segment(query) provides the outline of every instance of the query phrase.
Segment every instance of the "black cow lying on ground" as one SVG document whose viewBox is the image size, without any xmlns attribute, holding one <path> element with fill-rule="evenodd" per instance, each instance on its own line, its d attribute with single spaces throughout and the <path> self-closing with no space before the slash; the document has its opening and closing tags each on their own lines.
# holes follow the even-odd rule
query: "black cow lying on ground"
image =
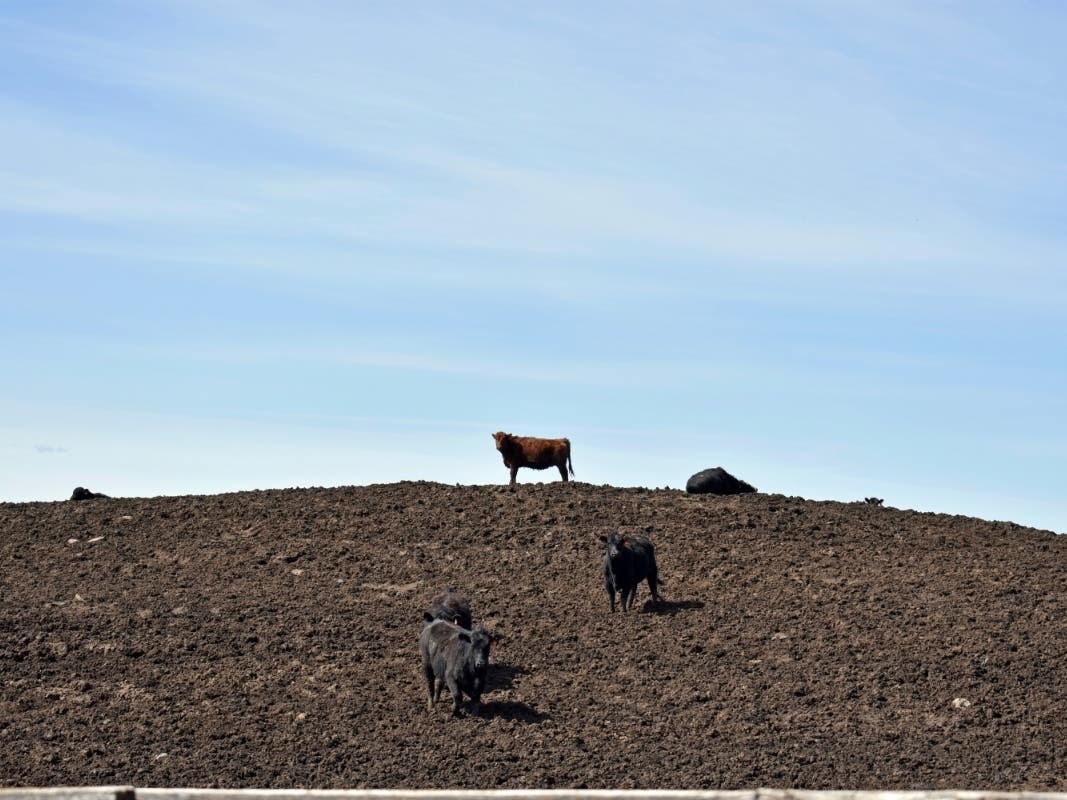
<svg viewBox="0 0 1067 800">
<path fill-rule="evenodd" d="M 735 477 L 721 467 L 717 467 L 698 472 L 690 477 L 686 485 L 686 492 L 693 494 L 729 495 L 755 492 L 758 490 L 746 482 Z"/>
<path fill-rule="evenodd" d="M 643 580 L 647 580 L 653 601 L 659 602 L 658 587 L 663 582 L 658 579 L 658 571 L 653 544 L 647 537 L 639 535 L 622 535 L 616 532 L 608 536 L 600 536 L 600 540 L 605 546 L 603 565 L 604 586 L 609 596 L 611 613 L 615 611 L 615 595 L 617 591 L 621 593 L 621 605 L 624 612 L 631 608 L 638 584 Z"/>
<path fill-rule="evenodd" d="M 480 699 L 485 686 L 491 648 L 498 642 L 498 637 L 479 626 L 472 630 L 465 630 L 447 621 L 435 620 L 428 612 L 423 616 L 426 623 L 420 636 L 420 651 L 428 693 L 428 709 L 432 710 L 441 693 L 443 686 L 447 685 L 453 699 L 452 716 L 458 715 L 464 692 L 469 697 L 471 714 L 478 715 L 480 711 Z"/>
<path fill-rule="evenodd" d="M 870 505 L 881 506 L 883 505 L 884 501 L 883 499 L 874 497 L 868 497 L 864 499 L 864 502 Z"/>
<path fill-rule="evenodd" d="M 472 615 L 469 600 L 450 585 L 443 591 L 432 598 L 429 613 L 433 619 L 442 620 L 453 623 L 464 629 L 472 629 Z"/>
<path fill-rule="evenodd" d="M 76 487 L 74 490 L 70 499 L 73 501 L 78 501 L 103 498 L 108 498 L 108 495 L 101 493 L 95 493 L 83 487 Z"/>
</svg>

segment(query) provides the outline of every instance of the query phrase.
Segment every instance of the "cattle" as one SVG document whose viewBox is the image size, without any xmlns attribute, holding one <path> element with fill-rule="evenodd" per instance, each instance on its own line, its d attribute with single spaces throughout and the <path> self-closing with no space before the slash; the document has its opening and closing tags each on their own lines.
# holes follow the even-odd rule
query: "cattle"
<svg viewBox="0 0 1067 800">
<path fill-rule="evenodd" d="M 605 547 L 603 562 L 604 585 L 609 597 L 611 613 L 615 612 L 616 592 L 621 593 L 621 602 L 623 613 L 631 608 L 638 584 L 646 579 L 654 602 L 659 602 L 658 588 L 663 582 L 659 580 L 653 542 L 643 535 L 623 535 L 617 532 L 607 536 L 598 537 Z"/>
<path fill-rule="evenodd" d="M 691 476 L 687 482 L 686 487 L 687 493 L 698 494 L 731 495 L 756 492 L 758 490 L 746 482 L 735 477 L 721 467 L 716 467 L 699 472 Z"/>
<path fill-rule="evenodd" d="M 423 613 L 425 625 L 420 635 L 419 646 L 428 694 L 427 708 L 432 711 L 443 689 L 446 684 L 453 698 L 452 716 L 458 715 L 464 693 L 470 698 L 470 712 L 476 716 L 480 714 L 481 698 L 485 686 L 491 648 L 497 644 L 500 638 L 479 626 L 471 630 L 466 630 L 448 621 L 434 619 L 429 613 Z"/>
<path fill-rule="evenodd" d="M 510 471 L 510 485 L 515 486 L 518 469 L 524 467 L 540 470 L 552 467 L 558 467 L 563 482 L 568 482 L 568 468 L 571 476 L 575 474 L 571 463 L 570 442 L 568 438 L 548 439 L 515 436 L 509 433 L 497 432 L 492 435 L 505 465 Z"/>
<path fill-rule="evenodd" d="M 462 628 L 469 630 L 472 626 L 472 615 L 469 600 L 452 586 L 449 586 L 431 599 L 431 605 L 429 613 L 433 619 L 444 620 L 455 624 Z"/>
<path fill-rule="evenodd" d="M 863 501 L 867 504 L 877 506 L 882 506 L 884 502 L 884 499 L 875 497 L 866 497 Z"/>
<path fill-rule="evenodd" d="M 76 487 L 73 492 L 70 500 L 75 501 L 108 498 L 108 495 L 101 493 L 95 493 L 83 487 Z"/>
</svg>

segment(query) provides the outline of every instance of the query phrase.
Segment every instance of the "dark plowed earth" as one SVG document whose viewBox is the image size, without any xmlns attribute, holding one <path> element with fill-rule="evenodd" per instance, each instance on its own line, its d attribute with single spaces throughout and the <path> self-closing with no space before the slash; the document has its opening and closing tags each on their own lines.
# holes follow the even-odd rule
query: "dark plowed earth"
<svg viewBox="0 0 1067 800">
<path fill-rule="evenodd" d="M 0 784 L 360 788 L 535 787 L 644 788 L 959 788 L 1067 790 L 1067 538 L 1006 523 L 767 495 L 724 497 L 561 483 L 507 487 L 405 483 L 364 487 L 250 492 L 213 496 L 0 505 Z M 416 643 L 429 597 L 449 583 L 470 595 L 475 619 L 500 632 L 482 717 L 449 718 L 450 701 L 427 711 Z M 651 609 L 642 584 L 634 612 L 610 614 L 602 585 L 597 537 L 614 529 L 652 536 L 664 584 L 664 604 Z"/>
</svg>

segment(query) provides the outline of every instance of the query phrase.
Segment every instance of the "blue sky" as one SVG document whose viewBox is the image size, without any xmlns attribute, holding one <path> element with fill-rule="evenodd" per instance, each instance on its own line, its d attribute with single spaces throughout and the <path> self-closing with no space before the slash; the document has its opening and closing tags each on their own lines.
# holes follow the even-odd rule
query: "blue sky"
<svg viewBox="0 0 1067 800">
<path fill-rule="evenodd" d="M 1049 2 L 533 2 L 18 2 L 0 6 L 0 346 L 8 378 L 0 399 L 0 500 L 63 499 L 75 485 L 126 496 L 429 479 L 452 483 L 506 482 L 490 433 L 571 437 L 577 479 L 597 484 L 683 487 L 690 473 L 719 464 L 767 492 L 851 501 L 874 493 L 894 506 L 1003 519 L 1067 532 L 1067 356 L 1067 156 L 1066 6 Z M 520 482 L 552 477 L 523 471 Z"/>
</svg>

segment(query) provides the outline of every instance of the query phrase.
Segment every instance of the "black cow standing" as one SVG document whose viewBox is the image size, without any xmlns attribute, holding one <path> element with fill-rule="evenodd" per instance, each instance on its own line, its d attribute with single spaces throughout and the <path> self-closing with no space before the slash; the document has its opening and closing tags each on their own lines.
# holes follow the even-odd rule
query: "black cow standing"
<svg viewBox="0 0 1067 800">
<path fill-rule="evenodd" d="M 605 546 L 603 565 L 604 585 L 609 596 L 611 613 L 615 611 L 615 592 L 621 593 L 621 605 L 624 612 L 632 607 L 637 585 L 646 579 L 654 602 L 659 602 L 658 587 L 663 582 L 659 580 L 653 544 L 647 537 L 640 535 L 623 535 L 617 532 L 607 536 L 599 536 L 600 540 Z"/>
<path fill-rule="evenodd" d="M 442 693 L 443 685 L 447 685 L 453 699 L 452 716 L 458 715 L 464 693 L 471 698 L 471 713 L 478 716 L 480 709 L 480 699 L 485 686 L 491 648 L 498 642 L 498 637 L 479 626 L 472 630 L 465 630 L 450 622 L 434 619 L 428 612 L 423 616 L 426 623 L 420 636 L 420 651 L 428 692 L 428 707 L 431 711 Z"/>
<path fill-rule="evenodd" d="M 469 630 L 472 626 L 472 614 L 469 600 L 452 586 L 449 586 L 431 599 L 431 605 L 429 613 L 433 619 L 443 620 L 454 623 L 460 627 Z"/>
</svg>

